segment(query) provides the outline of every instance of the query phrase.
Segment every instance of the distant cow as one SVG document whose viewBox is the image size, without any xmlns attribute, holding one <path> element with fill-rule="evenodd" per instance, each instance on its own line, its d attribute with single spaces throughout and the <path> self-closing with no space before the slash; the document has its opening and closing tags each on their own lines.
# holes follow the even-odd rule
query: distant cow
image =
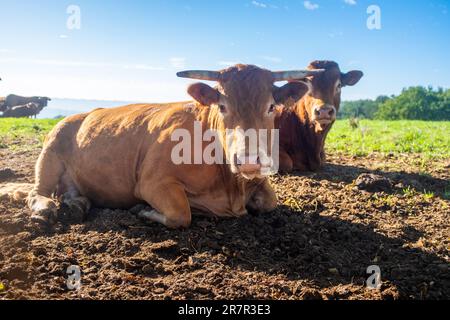
<svg viewBox="0 0 450 320">
<path fill-rule="evenodd" d="M 31 97 L 24 97 L 16 95 L 8 95 L 5 101 L 5 105 L 8 107 L 13 107 L 23 105 L 25 105 L 29 103 L 35 103 L 39 104 L 42 108 L 46 107 L 48 105 L 48 101 L 51 101 L 51 99 L 47 97 L 41 97 L 37 96 Z"/>
<path fill-rule="evenodd" d="M 258 212 L 268 212 L 275 208 L 277 201 L 275 193 L 266 177 L 275 171 L 271 145 L 258 142 L 259 148 L 253 152 L 247 145 L 247 139 L 231 139 L 230 145 L 224 141 L 226 130 L 264 129 L 269 137 L 274 126 L 276 104 L 283 103 L 290 98 L 299 99 L 308 89 L 300 83 L 289 83 L 280 88 L 275 86 L 273 82 L 299 79 L 315 74 L 319 71 L 303 71 L 273 72 L 249 65 L 238 65 L 221 71 L 189 71 L 178 73 L 180 77 L 214 81 L 218 83 L 216 89 L 200 82 L 189 86 L 188 92 L 197 101 L 153 105 L 145 104 L 98 110 L 65 118 L 48 135 L 36 166 L 36 183 L 28 198 L 28 205 L 33 210 L 33 220 L 47 222 L 56 219 L 57 206 L 51 195 L 57 192 L 63 194 L 66 203 L 87 210 L 91 202 L 98 207 L 119 208 L 129 208 L 143 202 L 148 203 L 154 210 L 140 212 L 141 217 L 161 223 L 171 228 L 186 227 L 191 224 L 191 207 L 197 212 L 223 217 L 238 217 L 246 214 L 248 209 Z M 182 132 L 196 140 L 196 124 L 202 136 L 212 129 L 218 133 L 220 163 L 174 163 L 172 152 L 179 142 L 173 139 L 174 132 Z M 200 153 L 193 153 L 194 157 L 207 152 L 208 144 L 199 143 Z"/>
<path fill-rule="evenodd" d="M 42 111 L 43 107 L 36 103 L 28 103 L 28 104 L 20 106 L 11 107 L 3 111 L 3 113 L 2 117 L 7 118 L 17 118 L 30 117 L 34 117 Z"/>
<path fill-rule="evenodd" d="M 326 137 L 336 119 L 336 116 L 340 106 L 341 100 L 341 88 L 347 86 L 352 86 L 358 83 L 364 73 L 360 71 L 352 71 L 342 74 L 337 63 L 330 61 L 315 61 L 310 64 L 308 70 L 323 69 L 327 70 L 324 73 L 318 74 L 308 78 L 305 82 L 310 88 L 309 92 L 291 108 L 282 109 L 280 114 L 276 120 L 276 125 L 280 130 L 280 171 L 285 172 L 291 172 L 292 170 L 307 171 L 315 171 L 322 167 L 325 161 L 325 153 L 324 148 Z"/>
<path fill-rule="evenodd" d="M 0 97 L 0 112 L 4 112 L 2 111 L 6 110 L 6 106 L 5 102 L 6 98 L 2 97 Z"/>
</svg>

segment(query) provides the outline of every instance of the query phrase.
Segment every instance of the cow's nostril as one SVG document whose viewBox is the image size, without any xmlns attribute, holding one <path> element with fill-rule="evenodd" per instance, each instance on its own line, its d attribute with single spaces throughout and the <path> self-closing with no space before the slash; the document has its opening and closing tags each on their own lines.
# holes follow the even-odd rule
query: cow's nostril
<svg viewBox="0 0 450 320">
<path fill-rule="evenodd" d="M 329 112 L 329 115 L 332 116 L 333 116 L 335 111 L 333 110 L 335 109 L 331 109 Z"/>
</svg>

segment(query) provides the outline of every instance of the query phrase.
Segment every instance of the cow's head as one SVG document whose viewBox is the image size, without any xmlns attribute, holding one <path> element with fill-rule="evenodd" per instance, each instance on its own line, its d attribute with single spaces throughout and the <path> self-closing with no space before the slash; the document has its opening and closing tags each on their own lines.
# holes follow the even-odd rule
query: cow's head
<svg viewBox="0 0 450 320">
<path fill-rule="evenodd" d="M 214 119 L 218 123 L 214 126 L 227 134 L 221 144 L 224 146 L 226 158 L 231 167 L 231 171 L 242 176 L 247 179 L 260 178 L 276 171 L 274 167 L 275 162 L 272 153 L 272 133 L 277 105 L 282 104 L 288 99 L 300 99 L 309 89 L 302 82 L 293 82 L 280 87 L 274 86 L 274 82 L 305 78 L 317 74 L 321 70 L 309 71 L 289 71 L 273 72 L 250 65 L 239 65 L 220 71 L 188 71 L 177 73 L 181 77 L 215 81 L 219 84 L 214 88 L 202 83 L 192 84 L 187 91 L 198 102 L 205 106 L 209 106 Z M 256 143 L 254 138 L 256 133 Z"/>
<path fill-rule="evenodd" d="M 38 97 L 38 104 L 39 102 L 40 106 L 45 107 L 48 105 L 48 101 L 51 101 L 51 99 L 47 97 Z"/>
<path fill-rule="evenodd" d="M 354 70 L 347 73 L 342 73 L 337 63 L 332 61 L 314 61 L 308 66 L 308 70 L 325 69 L 325 72 L 307 78 L 306 82 L 310 87 L 310 91 L 304 98 L 306 111 L 310 122 L 314 124 L 316 132 L 322 132 L 330 128 L 335 121 L 340 106 L 341 98 L 341 89 L 346 86 L 352 86 L 358 83 L 363 76 L 363 72 Z"/>
</svg>

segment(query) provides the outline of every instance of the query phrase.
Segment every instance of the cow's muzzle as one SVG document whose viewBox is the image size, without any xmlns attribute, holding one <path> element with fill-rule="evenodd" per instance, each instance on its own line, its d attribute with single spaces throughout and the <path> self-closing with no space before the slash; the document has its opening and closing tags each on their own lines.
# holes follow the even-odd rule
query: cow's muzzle
<svg viewBox="0 0 450 320">
<path fill-rule="evenodd" d="M 246 173 L 250 173 L 254 172 L 262 170 L 261 169 L 261 164 L 259 156 L 256 155 L 252 156 L 240 156 L 236 154 L 234 158 L 236 167 L 238 168 L 240 172 Z"/>
<path fill-rule="evenodd" d="M 323 105 L 314 107 L 313 112 L 313 121 L 316 125 L 316 127 L 320 130 L 324 130 L 336 120 L 336 109 L 333 105 L 327 104 Z"/>
<path fill-rule="evenodd" d="M 234 157 L 234 161 L 233 165 L 235 168 L 236 173 L 240 174 L 245 178 L 251 180 L 251 179 L 260 178 L 267 176 L 271 172 L 270 169 L 272 165 L 271 161 L 267 161 L 264 156 L 263 158 L 257 155 L 245 156 L 241 156 L 235 153 Z"/>
</svg>

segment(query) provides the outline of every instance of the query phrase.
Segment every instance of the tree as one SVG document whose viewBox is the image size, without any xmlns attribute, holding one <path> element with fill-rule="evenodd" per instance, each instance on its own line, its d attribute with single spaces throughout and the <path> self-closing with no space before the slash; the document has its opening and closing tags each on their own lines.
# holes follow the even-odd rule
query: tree
<svg viewBox="0 0 450 320">
<path fill-rule="evenodd" d="M 380 104 L 379 108 L 375 115 L 375 119 L 388 120 L 397 120 L 401 119 L 420 120 L 450 120 L 450 96 L 449 89 L 445 90 L 441 88 L 435 90 L 431 87 L 426 88 L 419 86 L 417 87 L 412 87 L 403 90 L 399 96 L 387 100 Z"/>
<path fill-rule="evenodd" d="M 435 90 L 431 87 L 426 88 L 421 86 L 405 88 L 399 96 L 380 96 L 373 100 L 360 100 L 343 102 L 341 110 L 339 112 L 339 118 L 360 118 L 386 120 L 398 120 L 402 119 L 421 120 L 450 121 L 450 89 L 439 88 Z"/>
</svg>

